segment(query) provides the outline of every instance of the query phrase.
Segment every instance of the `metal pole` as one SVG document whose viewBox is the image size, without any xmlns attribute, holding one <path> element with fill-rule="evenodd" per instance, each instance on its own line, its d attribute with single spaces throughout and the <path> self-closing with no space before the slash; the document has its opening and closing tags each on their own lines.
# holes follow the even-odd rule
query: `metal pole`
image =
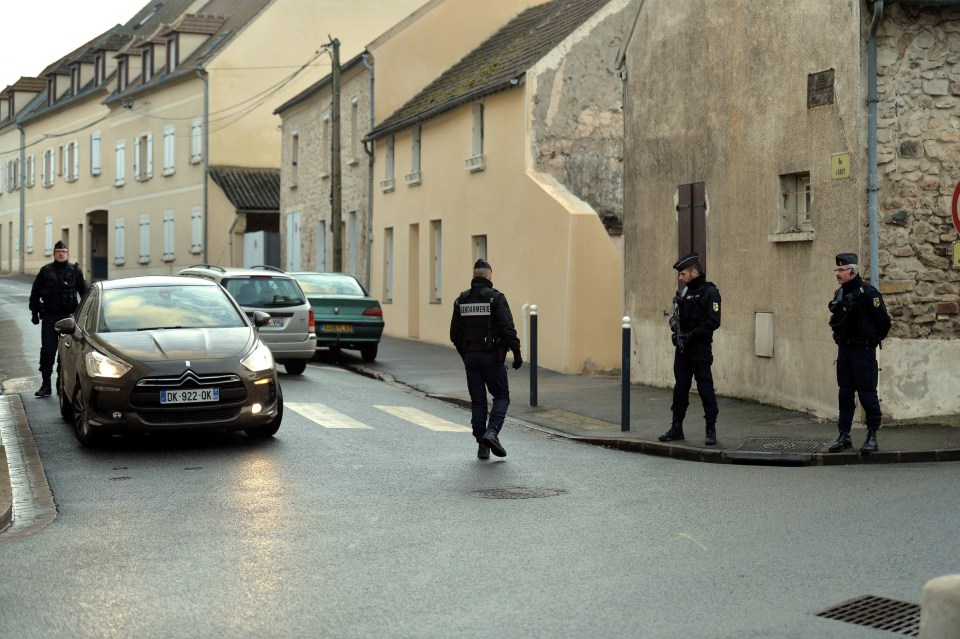
<svg viewBox="0 0 960 639">
<path fill-rule="evenodd" d="M 530 406 L 537 406 L 537 305 L 531 305 L 530 308 L 530 400 Z"/>
<path fill-rule="evenodd" d="M 343 252 L 342 224 L 341 157 L 340 109 L 340 43 L 338 39 L 331 38 L 330 45 L 332 58 L 331 97 L 331 223 L 333 250 L 333 270 L 337 272 L 343 272 L 342 256 Z"/>
<path fill-rule="evenodd" d="M 625 315 L 622 319 L 622 358 L 621 409 L 621 431 L 630 431 L 630 355 L 631 333 L 631 318 Z"/>
</svg>

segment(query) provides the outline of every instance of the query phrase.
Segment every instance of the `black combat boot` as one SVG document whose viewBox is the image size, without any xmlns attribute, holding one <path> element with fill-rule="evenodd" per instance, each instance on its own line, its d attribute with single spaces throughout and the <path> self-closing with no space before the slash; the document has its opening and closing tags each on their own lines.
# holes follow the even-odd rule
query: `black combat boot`
<svg viewBox="0 0 960 639">
<path fill-rule="evenodd" d="M 35 397 L 47 397 L 52 394 L 51 379 L 49 375 L 43 376 L 41 387 L 35 392 Z"/>
<path fill-rule="evenodd" d="M 481 441 L 481 445 L 488 447 L 493 454 L 499 457 L 505 457 L 507 453 L 504 447 L 500 443 L 498 437 L 498 433 L 489 427 Z"/>
<path fill-rule="evenodd" d="M 711 446 L 717 443 L 715 423 L 708 422 L 706 425 L 705 445 Z"/>
<path fill-rule="evenodd" d="M 676 441 L 685 439 L 682 427 L 682 423 L 677 422 L 673 422 L 669 430 L 658 438 L 660 442 Z"/>
<path fill-rule="evenodd" d="M 490 455 L 490 447 L 483 444 L 479 444 L 478 449 L 477 455 L 478 459 L 485 460 L 489 459 Z"/>
<path fill-rule="evenodd" d="M 836 441 L 828 448 L 828 452 L 835 453 L 844 450 L 852 448 L 852 442 L 849 431 L 841 431 Z"/>
<path fill-rule="evenodd" d="M 860 449 L 860 453 L 868 453 L 877 452 L 879 449 L 876 434 L 876 429 L 868 429 L 867 437 Z"/>
</svg>

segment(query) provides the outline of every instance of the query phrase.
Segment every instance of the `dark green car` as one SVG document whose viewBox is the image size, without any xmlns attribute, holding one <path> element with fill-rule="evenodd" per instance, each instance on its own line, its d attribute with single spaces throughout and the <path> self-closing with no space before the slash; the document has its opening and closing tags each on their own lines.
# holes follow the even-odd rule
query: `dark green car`
<svg viewBox="0 0 960 639">
<path fill-rule="evenodd" d="M 351 275 L 339 273 L 291 272 L 306 296 L 314 312 L 318 348 L 359 350 L 364 361 L 376 360 L 379 342 L 384 328 L 382 309 L 378 300 L 370 296 L 360 283 Z"/>
</svg>

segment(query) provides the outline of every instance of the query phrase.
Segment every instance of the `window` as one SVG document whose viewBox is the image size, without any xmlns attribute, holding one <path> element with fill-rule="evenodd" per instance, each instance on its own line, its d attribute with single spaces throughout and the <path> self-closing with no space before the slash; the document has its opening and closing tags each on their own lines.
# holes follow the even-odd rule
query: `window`
<svg viewBox="0 0 960 639">
<path fill-rule="evenodd" d="M 127 87 L 127 82 L 128 66 L 126 56 L 120 56 L 117 65 L 117 89 L 118 93 L 124 92 Z"/>
<path fill-rule="evenodd" d="M 135 139 L 134 158 L 134 179 L 137 181 L 144 181 L 152 178 L 153 172 L 153 147 L 152 134 L 145 134 Z"/>
<path fill-rule="evenodd" d="M 77 63 L 72 65 L 70 69 L 71 79 L 70 95 L 75 96 L 79 94 L 81 87 L 81 68 L 79 63 Z"/>
<path fill-rule="evenodd" d="M 166 63 L 167 75 L 175 70 L 176 70 L 179 64 L 178 35 L 175 34 L 166 40 Z"/>
<path fill-rule="evenodd" d="M 698 252 L 701 265 L 708 269 L 706 246 L 706 205 L 705 182 L 678 185 L 677 198 L 677 219 L 678 255 L 682 256 L 692 252 Z"/>
<path fill-rule="evenodd" d="M 355 276 L 358 276 L 359 238 L 359 229 L 357 211 L 349 211 L 347 218 L 348 257 L 348 273 Z"/>
<path fill-rule="evenodd" d="M 191 163 L 197 163 L 201 161 L 202 156 L 203 129 L 201 120 L 196 120 L 192 122 L 191 135 Z"/>
<path fill-rule="evenodd" d="M 350 138 L 351 164 L 357 164 L 359 161 L 359 100 L 355 95 L 351 100 L 350 127 L 351 133 Z"/>
<path fill-rule="evenodd" d="M 101 148 L 101 134 L 98 132 L 91 134 L 90 138 L 91 158 L 90 157 L 91 169 L 91 175 L 98 176 L 102 173 Z"/>
<path fill-rule="evenodd" d="M 431 276 L 432 302 L 438 302 L 441 300 L 441 283 L 442 261 L 442 240 L 441 221 L 435 220 L 431 222 L 431 255 L 433 266 Z"/>
<path fill-rule="evenodd" d="M 322 118 L 322 143 L 320 151 L 321 163 L 321 177 L 328 177 L 330 173 L 332 164 L 331 159 L 332 152 L 331 149 L 331 123 L 329 114 L 324 114 Z"/>
<path fill-rule="evenodd" d="M 47 217 L 44 222 L 44 255 L 49 256 L 53 254 L 53 222 L 51 217 Z"/>
<path fill-rule="evenodd" d="M 125 223 L 123 219 L 117 219 L 115 222 L 115 254 L 114 265 L 121 266 L 125 264 Z"/>
<path fill-rule="evenodd" d="M 393 252 L 394 242 L 394 237 L 393 228 L 386 228 L 384 232 L 385 233 L 384 242 L 384 292 L 383 297 L 385 302 L 392 302 L 393 294 L 393 272 L 394 256 Z"/>
<path fill-rule="evenodd" d="M 408 186 L 416 186 L 422 184 L 421 167 L 421 136 L 422 128 L 418 125 L 413 128 L 412 133 L 411 158 L 411 172 L 405 176 L 405 181 Z"/>
<path fill-rule="evenodd" d="M 302 243 L 300 219 L 301 217 L 300 212 L 287 213 L 286 220 L 286 270 L 291 271 L 296 271 L 301 269 L 301 247 Z"/>
<path fill-rule="evenodd" d="M 167 176 L 175 174 L 175 127 L 171 125 L 164 128 L 164 158 L 163 175 Z"/>
<path fill-rule="evenodd" d="M 56 165 L 56 156 L 53 148 L 45 150 L 41 156 L 41 185 L 46 188 L 52 187 L 55 183 Z"/>
<path fill-rule="evenodd" d="M 300 153 L 299 144 L 299 135 L 297 131 L 293 131 L 291 135 L 291 159 L 290 182 L 290 187 L 292 188 L 297 186 L 298 171 L 299 157 Z"/>
<path fill-rule="evenodd" d="M 386 140 L 385 161 L 385 177 L 381 184 L 381 191 L 385 193 L 393 191 L 395 180 L 394 176 L 395 144 L 395 138 L 391 136 Z"/>
<path fill-rule="evenodd" d="M 326 222 L 322 220 L 317 222 L 316 249 L 316 267 L 317 271 L 323 272 L 328 269 L 327 260 L 327 255 Z"/>
<path fill-rule="evenodd" d="M 472 237 L 472 249 L 473 253 L 472 260 L 474 262 L 479 259 L 487 259 L 487 235 L 478 235 Z"/>
<path fill-rule="evenodd" d="M 466 160 L 466 171 L 473 172 L 483 171 L 484 167 L 484 106 L 481 102 L 473 105 L 472 151 L 471 157 Z"/>
<path fill-rule="evenodd" d="M 57 83 L 55 74 L 51 74 L 47 79 L 47 106 L 52 106 L 56 99 Z"/>
<path fill-rule="evenodd" d="M 64 149 L 64 177 L 65 181 L 70 182 L 76 181 L 79 177 L 79 148 L 77 140 L 67 144 Z"/>
<path fill-rule="evenodd" d="M 69 173 L 66 167 L 66 151 L 64 145 L 59 145 L 56 150 L 56 156 L 55 163 L 56 169 L 55 174 L 58 176 L 63 176 Z"/>
<path fill-rule="evenodd" d="M 140 216 L 139 229 L 139 264 L 148 264 L 150 261 L 150 216 L 145 214 Z"/>
<path fill-rule="evenodd" d="M 200 254 L 203 250 L 203 222 L 202 209 L 199 205 L 192 209 L 191 216 L 191 254 Z"/>
<path fill-rule="evenodd" d="M 142 71 L 141 75 L 143 85 L 152 79 L 153 73 L 153 50 L 150 45 L 143 49 L 141 55 Z"/>
<path fill-rule="evenodd" d="M 32 253 L 34 249 L 34 232 L 33 221 L 31 220 L 26 222 L 26 246 L 25 248 L 27 253 Z"/>
<path fill-rule="evenodd" d="M 31 155 L 27 157 L 27 164 L 26 185 L 29 187 L 33 187 L 35 183 L 36 172 L 35 161 L 35 155 Z"/>
<path fill-rule="evenodd" d="M 812 232 L 811 215 L 812 195 L 809 172 L 780 175 L 779 233 Z"/>
<path fill-rule="evenodd" d="M 95 54 L 94 61 L 94 78 L 95 86 L 99 86 L 102 85 L 106 77 L 106 57 L 104 51 L 100 51 Z"/>
<path fill-rule="evenodd" d="M 125 183 L 125 152 L 124 141 L 119 141 L 116 146 L 116 169 L 115 186 L 123 186 Z"/>
<path fill-rule="evenodd" d="M 163 262 L 170 262 L 175 260 L 175 215 L 173 211 L 165 211 L 163 214 L 163 235 L 164 239 L 163 258 Z"/>
</svg>

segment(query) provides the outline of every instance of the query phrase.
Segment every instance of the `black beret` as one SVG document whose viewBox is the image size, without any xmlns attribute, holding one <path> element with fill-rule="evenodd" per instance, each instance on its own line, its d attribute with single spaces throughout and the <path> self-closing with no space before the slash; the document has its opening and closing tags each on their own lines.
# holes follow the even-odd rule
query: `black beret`
<svg viewBox="0 0 960 639">
<path fill-rule="evenodd" d="M 673 270 L 682 271 L 693 266 L 698 263 L 699 256 L 695 251 L 681 258 L 673 265 Z"/>
<path fill-rule="evenodd" d="M 473 269 L 488 269 L 492 271 L 492 266 L 488 262 L 483 259 L 478 259 L 474 265 Z"/>
<path fill-rule="evenodd" d="M 67 250 L 67 246 L 61 241 L 57 241 L 55 245 L 54 246 L 54 250 L 58 250 L 60 249 Z"/>
<path fill-rule="evenodd" d="M 857 265 L 858 263 L 858 256 L 854 253 L 843 253 L 836 255 L 836 266 Z"/>
</svg>

